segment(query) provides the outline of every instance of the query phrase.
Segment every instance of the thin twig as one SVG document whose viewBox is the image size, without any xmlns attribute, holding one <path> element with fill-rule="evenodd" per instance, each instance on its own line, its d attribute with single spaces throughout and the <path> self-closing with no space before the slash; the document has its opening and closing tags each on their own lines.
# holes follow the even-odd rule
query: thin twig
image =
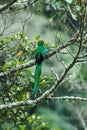
<svg viewBox="0 0 87 130">
<path fill-rule="evenodd" d="M 66 69 L 66 65 L 65 65 L 64 61 L 62 61 L 60 57 L 56 54 L 56 58 L 60 61 L 64 68 L 65 69 Z"/>
<path fill-rule="evenodd" d="M 87 130 L 86 122 L 85 121 L 80 110 L 79 112 L 79 109 L 76 109 L 76 112 L 78 116 L 78 118 L 80 121 L 84 129 L 85 130 Z"/>
</svg>

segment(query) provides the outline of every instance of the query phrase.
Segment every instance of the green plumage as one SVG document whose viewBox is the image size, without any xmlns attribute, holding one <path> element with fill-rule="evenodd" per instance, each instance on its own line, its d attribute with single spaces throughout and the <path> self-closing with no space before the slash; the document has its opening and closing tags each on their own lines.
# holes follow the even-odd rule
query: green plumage
<svg viewBox="0 0 87 130">
<path fill-rule="evenodd" d="M 40 77 L 41 73 L 42 65 L 44 58 L 46 55 L 46 49 L 44 45 L 44 41 L 39 41 L 38 44 L 38 46 L 35 53 L 36 59 L 36 64 L 35 75 L 34 88 L 32 94 L 33 96 L 36 95 L 38 90 Z"/>
<path fill-rule="evenodd" d="M 32 94 L 33 95 L 35 95 L 37 93 L 39 85 L 39 81 L 41 73 L 42 64 L 38 65 L 36 65 L 35 75 L 34 88 Z"/>
</svg>

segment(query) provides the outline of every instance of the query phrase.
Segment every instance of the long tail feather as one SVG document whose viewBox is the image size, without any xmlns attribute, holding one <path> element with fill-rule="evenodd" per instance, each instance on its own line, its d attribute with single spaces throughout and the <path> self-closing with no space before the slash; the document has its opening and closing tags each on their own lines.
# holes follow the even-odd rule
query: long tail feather
<svg viewBox="0 0 87 130">
<path fill-rule="evenodd" d="M 39 81 L 41 73 L 42 64 L 43 63 L 39 64 L 36 65 L 35 76 L 34 88 L 32 94 L 33 96 L 36 95 L 36 94 L 38 90 L 39 85 Z"/>
</svg>

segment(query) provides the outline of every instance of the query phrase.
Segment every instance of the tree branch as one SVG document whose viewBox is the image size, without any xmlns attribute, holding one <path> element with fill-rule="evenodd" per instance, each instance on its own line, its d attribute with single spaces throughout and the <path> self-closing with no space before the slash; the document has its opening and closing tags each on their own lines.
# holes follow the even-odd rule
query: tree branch
<svg viewBox="0 0 87 130">
<path fill-rule="evenodd" d="M 9 109 L 20 106 L 27 106 L 27 105 L 31 107 L 32 107 L 41 102 L 41 100 L 42 102 L 41 97 L 38 98 L 34 100 L 29 100 L 16 102 L 4 104 L 2 105 L 0 105 L 0 110 Z M 71 101 L 87 101 L 87 98 L 78 97 L 70 96 L 72 97 L 68 96 L 63 96 L 65 97 L 48 97 L 43 100 L 63 100 L 68 101 L 66 100 Z"/>
<path fill-rule="evenodd" d="M 0 77 L 2 77 L 10 75 L 13 73 L 14 73 L 24 68 L 33 67 L 31 66 L 35 65 L 35 60 L 31 60 L 31 61 L 25 64 L 23 64 L 19 66 L 18 66 L 15 68 L 8 70 L 10 71 L 0 73 Z"/>
<path fill-rule="evenodd" d="M 48 100 L 60 100 L 73 101 L 71 100 L 78 101 L 87 101 L 87 98 L 78 97 L 70 96 L 63 96 L 61 97 L 47 97 Z"/>
<path fill-rule="evenodd" d="M 7 9 L 8 8 L 18 0 L 13 0 L 11 1 L 3 7 L 1 9 L 0 7 L 0 12 L 1 12 Z"/>
<path fill-rule="evenodd" d="M 11 75 L 11 74 L 23 69 L 23 68 L 27 68 L 32 66 L 35 65 L 35 60 L 32 60 L 28 62 L 29 63 L 23 64 L 21 65 L 16 67 L 16 68 L 11 69 L 6 72 L 4 72 L 0 73 L 0 77 L 4 77 L 5 76 Z M 78 33 L 67 42 L 66 43 L 55 50 L 48 53 L 45 58 L 47 59 L 48 58 L 54 55 L 62 50 L 68 46 L 74 43 L 77 39 L 79 37 L 79 33 Z"/>
<path fill-rule="evenodd" d="M 87 63 L 87 59 L 79 59 L 81 60 L 77 60 L 77 64 L 78 62 L 81 63 Z"/>
</svg>

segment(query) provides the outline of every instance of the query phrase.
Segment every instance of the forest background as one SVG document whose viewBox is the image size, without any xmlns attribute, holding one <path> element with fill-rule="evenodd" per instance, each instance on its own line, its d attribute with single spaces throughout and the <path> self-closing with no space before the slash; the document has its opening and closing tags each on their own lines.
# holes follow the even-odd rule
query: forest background
<svg viewBox="0 0 87 130">
<path fill-rule="evenodd" d="M 0 0 L 0 130 L 87 130 L 87 1 L 85 0 L 4 0 Z M 47 54 L 44 61 L 40 78 L 39 89 L 37 96 L 33 100 L 29 98 L 34 86 L 35 59 L 35 49 L 37 48 L 37 44 L 39 40 L 44 40 L 47 50 Z"/>
</svg>

